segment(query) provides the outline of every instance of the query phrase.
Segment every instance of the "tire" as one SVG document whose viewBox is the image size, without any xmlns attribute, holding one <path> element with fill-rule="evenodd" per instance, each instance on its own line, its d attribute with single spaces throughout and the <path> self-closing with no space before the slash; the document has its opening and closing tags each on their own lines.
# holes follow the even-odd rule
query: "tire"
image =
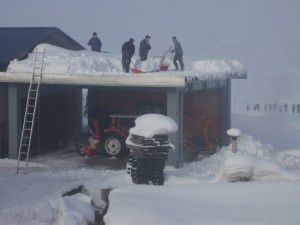
<svg viewBox="0 0 300 225">
<path fill-rule="evenodd" d="M 128 150 L 126 147 L 125 141 L 121 136 L 114 134 L 107 134 L 103 139 L 102 141 L 101 148 L 102 153 L 107 156 L 110 157 L 114 156 L 115 157 L 120 158 L 123 156 L 128 155 Z"/>
</svg>

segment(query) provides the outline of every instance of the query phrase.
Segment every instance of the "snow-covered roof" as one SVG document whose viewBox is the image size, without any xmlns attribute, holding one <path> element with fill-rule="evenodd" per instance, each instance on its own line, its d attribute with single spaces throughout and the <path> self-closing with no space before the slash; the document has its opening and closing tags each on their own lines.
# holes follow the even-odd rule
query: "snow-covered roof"
<svg viewBox="0 0 300 225">
<path fill-rule="evenodd" d="M 35 47 L 39 49 L 45 49 L 44 67 L 43 78 L 42 82 L 52 84 L 56 83 L 63 84 L 104 85 L 110 86 L 110 84 L 122 86 L 147 86 L 170 87 L 168 86 L 180 87 L 184 86 L 186 82 L 192 82 L 196 80 L 217 80 L 231 78 L 246 78 L 246 73 L 242 64 L 235 60 L 230 61 L 224 60 L 207 60 L 203 61 L 199 60 L 186 63 L 186 71 L 178 71 L 150 72 L 156 70 L 159 66 L 159 58 L 150 59 L 140 65 L 141 70 L 146 72 L 139 74 L 127 74 L 122 72 L 121 57 L 116 55 L 92 52 L 87 50 L 75 51 L 68 50 L 46 44 L 42 44 Z M 5 74 L 0 74 L 0 82 L 28 82 L 31 76 L 34 54 L 29 54 L 28 59 L 20 61 L 15 60 L 11 61 Z M 134 57 L 133 62 L 137 61 Z"/>
</svg>

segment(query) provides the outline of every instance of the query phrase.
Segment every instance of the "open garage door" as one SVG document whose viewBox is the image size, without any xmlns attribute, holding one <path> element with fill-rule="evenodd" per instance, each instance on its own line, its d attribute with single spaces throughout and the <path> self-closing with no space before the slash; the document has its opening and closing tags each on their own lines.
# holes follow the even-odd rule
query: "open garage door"
<svg viewBox="0 0 300 225">
<path fill-rule="evenodd" d="M 210 154 L 215 152 L 217 148 L 221 145 L 221 91 L 218 89 L 214 89 L 212 90 L 206 90 L 190 92 L 184 94 L 183 101 L 183 139 L 184 159 L 188 161 L 194 159 L 199 153 L 206 154 Z"/>
</svg>

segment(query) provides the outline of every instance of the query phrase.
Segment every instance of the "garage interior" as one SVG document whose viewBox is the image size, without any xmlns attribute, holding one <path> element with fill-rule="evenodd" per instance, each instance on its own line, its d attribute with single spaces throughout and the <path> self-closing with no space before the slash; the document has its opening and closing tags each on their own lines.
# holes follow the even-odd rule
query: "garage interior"
<svg viewBox="0 0 300 225">
<path fill-rule="evenodd" d="M 228 139 L 225 132 L 230 123 L 230 102 L 227 101 L 228 97 L 229 86 L 221 86 L 210 88 L 182 89 L 153 87 L 149 88 L 118 86 L 114 87 L 109 86 L 81 85 L 45 84 L 41 86 L 40 92 L 39 105 L 33 135 L 31 157 L 37 155 L 52 152 L 61 149 L 74 149 L 74 144 L 80 143 L 80 135 L 87 130 L 84 121 L 88 122 L 89 127 L 93 129 L 92 118 L 100 118 L 101 125 L 101 129 L 112 126 L 112 115 L 127 115 L 136 116 L 148 113 L 158 113 L 169 116 L 179 122 L 179 132 L 170 136 L 172 141 L 178 150 L 171 154 L 170 162 L 176 158 L 184 162 L 195 160 L 199 154 L 213 154 L 222 146 L 228 144 Z M 10 84 L 8 90 L 16 94 L 10 93 L 11 98 L 16 95 L 18 100 L 18 106 L 10 105 L 10 113 L 18 108 L 18 121 L 11 120 L 10 140 L 9 157 L 15 157 L 17 151 L 25 108 L 28 85 L 22 84 Z M 128 120 L 122 119 L 124 128 L 128 129 L 134 125 L 134 117 Z M 87 101 L 82 100 L 83 89 L 88 90 Z M 88 116 L 86 121 L 83 117 L 83 106 Z M 19 134 L 12 139 L 12 132 Z M 84 106 L 81 103 L 86 102 Z"/>
<path fill-rule="evenodd" d="M 81 115 L 80 111 L 81 103 L 81 88 L 72 86 L 54 85 L 43 85 L 40 90 L 40 94 L 32 137 L 32 141 L 31 156 L 38 155 L 61 149 L 65 149 L 69 147 L 76 131 L 80 130 L 81 124 Z M 21 122 L 20 125 L 22 126 L 24 117 L 28 85 L 20 85 L 20 109 L 19 118 Z"/>
<path fill-rule="evenodd" d="M 183 94 L 183 133 L 183 157 L 184 161 L 192 161 L 199 153 L 212 154 L 222 145 L 221 102 L 221 89 L 209 89 L 211 90 L 206 90 L 187 92 Z M 159 113 L 167 116 L 167 90 L 165 89 L 134 90 L 130 89 L 108 89 L 90 88 L 88 92 L 88 101 L 89 122 L 94 117 L 99 118 L 102 114 L 102 122 L 106 127 L 111 121 L 109 115 L 117 114 L 132 115 L 136 116 L 148 113 Z"/>
</svg>

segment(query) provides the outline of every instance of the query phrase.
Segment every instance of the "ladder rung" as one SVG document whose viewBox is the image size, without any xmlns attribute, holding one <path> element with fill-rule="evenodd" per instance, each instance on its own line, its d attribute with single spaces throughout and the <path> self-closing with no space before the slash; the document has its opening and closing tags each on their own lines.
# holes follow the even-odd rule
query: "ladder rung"
<svg viewBox="0 0 300 225">
<path fill-rule="evenodd" d="M 23 144 L 22 142 L 22 146 L 29 147 L 29 145 L 27 144 Z"/>
<path fill-rule="evenodd" d="M 27 136 L 23 136 L 23 140 L 25 137 L 25 139 L 29 139 L 31 137 Z"/>
<path fill-rule="evenodd" d="M 27 152 L 22 152 L 19 154 L 23 155 L 27 155 Z"/>
</svg>

